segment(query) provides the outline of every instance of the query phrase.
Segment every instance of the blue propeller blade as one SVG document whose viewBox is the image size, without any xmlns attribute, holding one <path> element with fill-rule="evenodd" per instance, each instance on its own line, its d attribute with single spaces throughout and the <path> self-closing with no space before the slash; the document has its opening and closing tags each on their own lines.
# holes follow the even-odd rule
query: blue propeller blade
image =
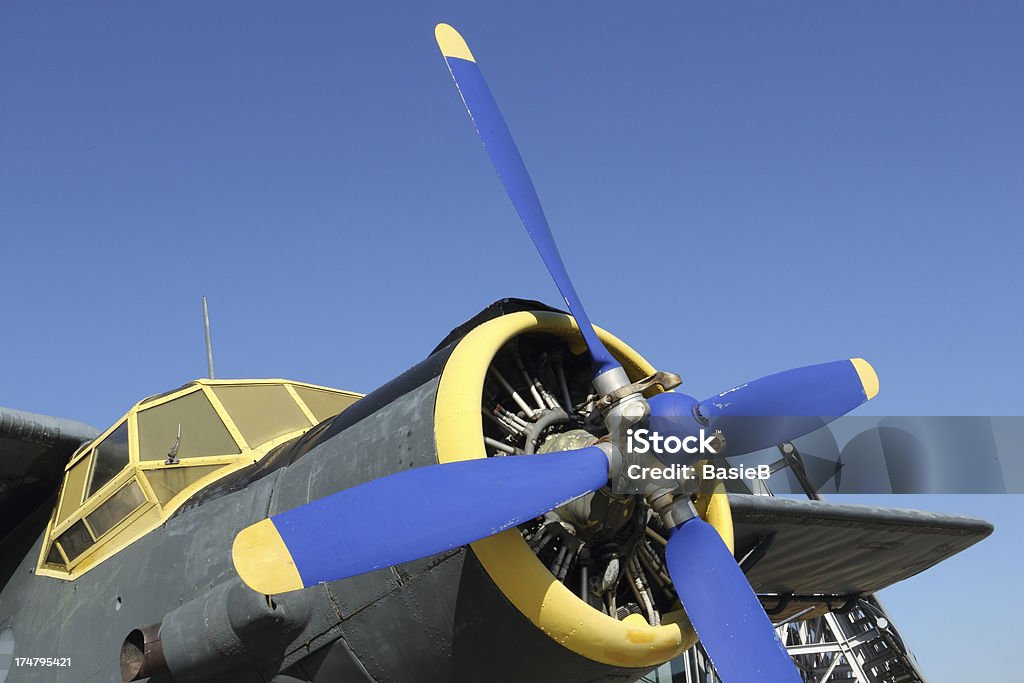
<svg viewBox="0 0 1024 683">
<path fill-rule="evenodd" d="M 698 403 L 694 398 L 678 393 L 664 393 L 650 399 L 652 430 L 692 435 L 702 426 L 707 430 L 722 430 L 726 440 L 726 456 L 740 455 L 776 445 L 810 433 L 852 410 L 876 395 L 878 391 L 878 378 L 870 364 L 860 358 L 826 363 L 789 370 L 746 383 Z M 706 422 L 699 423 L 695 412 Z"/>
<path fill-rule="evenodd" d="M 344 578 L 428 556 L 484 538 L 520 524 L 607 484 L 609 463 L 602 449 L 590 447 L 579 450 L 517 457 L 495 457 L 417 468 L 358 485 L 274 516 L 240 531 L 232 548 L 234 566 L 243 580 L 253 589 L 264 594 L 276 594 Z"/>
<path fill-rule="evenodd" d="M 724 683 L 801 683 L 802 679 L 742 571 L 714 528 L 699 518 L 691 518 L 673 531 L 666 548 L 666 562 L 678 596 L 705 649 Z"/>
<path fill-rule="evenodd" d="M 595 376 L 619 366 L 599 340 L 565 268 L 533 184 L 511 134 L 473 56 L 461 35 L 448 24 L 437 24 L 435 36 L 454 80 L 478 133 L 511 201 L 525 226 L 571 313 L 578 324 L 595 365 Z"/>
</svg>

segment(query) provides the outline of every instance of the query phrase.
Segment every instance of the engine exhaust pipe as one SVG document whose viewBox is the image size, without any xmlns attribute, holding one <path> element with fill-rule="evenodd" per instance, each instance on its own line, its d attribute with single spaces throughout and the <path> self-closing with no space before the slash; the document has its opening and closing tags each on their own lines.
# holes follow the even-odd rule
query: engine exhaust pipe
<svg viewBox="0 0 1024 683">
<path fill-rule="evenodd" d="M 219 680 L 240 669 L 259 669 L 272 663 L 307 624 L 312 614 L 312 595 L 310 591 L 298 591 L 271 600 L 253 591 L 236 578 L 218 585 L 168 613 L 160 623 L 132 630 L 124 640 L 120 656 L 122 680 L 127 683 L 170 671 L 178 683 L 196 683 Z"/>
<path fill-rule="evenodd" d="M 121 649 L 120 664 L 122 680 L 126 683 L 143 679 L 169 671 L 164 657 L 162 643 L 160 636 L 160 624 L 155 624 L 131 631 L 125 639 Z"/>
</svg>

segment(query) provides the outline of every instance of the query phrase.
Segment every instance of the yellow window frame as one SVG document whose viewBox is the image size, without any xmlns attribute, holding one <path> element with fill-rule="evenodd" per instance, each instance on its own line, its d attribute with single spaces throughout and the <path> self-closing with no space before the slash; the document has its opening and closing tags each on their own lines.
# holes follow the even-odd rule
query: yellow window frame
<svg viewBox="0 0 1024 683">
<path fill-rule="evenodd" d="M 313 412 L 296 390 L 295 386 L 329 392 L 353 400 L 343 411 L 362 398 L 363 394 L 302 382 L 279 379 L 251 379 L 247 380 L 197 380 L 174 390 L 142 400 L 94 440 L 80 447 L 66 465 L 62 487 L 46 530 L 45 542 L 41 545 L 36 574 L 73 581 L 165 522 L 185 501 L 210 484 L 261 459 L 274 448 L 306 432 L 319 422 Z M 202 392 L 238 447 L 239 453 L 183 458 L 179 463 L 167 464 L 161 460 L 140 460 L 140 451 L 138 414 L 195 392 Z M 309 423 L 260 444 L 248 444 L 231 415 L 214 391 L 215 386 L 264 385 L 283 386 Z M 92 495 L 77 503 L 75 510 L 58 524 L 59 508 L 70 470 L 94 451 L 95 447 L 126 422 L 128 430 L 129 463 Z M 123 488 L 135 481 L 146 500 L 98 537 L 87 518 Z M 146 475 L 149 471 L 220 465 L 217 469 L 191 483 L 162 504 Z M 93 540 L 91 546 L 71 561 L 57 539 L 78 522 L 82 523 Z M 62 569 L 45 562 L 52 546 L 64 560 Z M 83 498 L 87 493 L 95 465 L 93 456 L 82 492 Z"/>
</svg>

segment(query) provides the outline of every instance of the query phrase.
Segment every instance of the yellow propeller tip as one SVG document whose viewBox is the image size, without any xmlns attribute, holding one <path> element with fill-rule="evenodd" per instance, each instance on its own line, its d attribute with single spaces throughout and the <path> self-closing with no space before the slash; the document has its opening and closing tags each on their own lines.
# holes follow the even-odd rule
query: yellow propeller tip
<svg viewBox="0 0 1024 683">
<path fill-rule="evenodd" d="M 877 374 L 871 364 L 861 358 L 850 359 L 860 379 L 867 401 L 873 398 L 879 393 L 879 380 Z"/>
<path fill-rule="evenodd" d="M 304 588 L 299 572 L 292 557 L 273 522 L 268 518 L 246 528 L 237 534 L 232 545 L 232 559 L 236 570 L 242 580 L 253 590 L 266 595 L 274 595 Z"/>
<path fill-rule="evenodd" d="M 476 62 L 466 42 L 456 29 L 445 23 L 439 23 L 435 28 L 435 37 L 442 54 L 447 58 L 457 58 L 472 62 Z"/>
</svg>

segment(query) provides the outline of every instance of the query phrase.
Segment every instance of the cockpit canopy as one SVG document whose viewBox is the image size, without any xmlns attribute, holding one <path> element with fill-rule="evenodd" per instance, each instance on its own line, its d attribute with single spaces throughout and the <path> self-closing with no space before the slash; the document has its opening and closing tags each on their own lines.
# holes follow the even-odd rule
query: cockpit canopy
<svg viewBox="0 0 1024 683">
<path fill-rule="evenodd" d="M 362 396 L 355 393 L 284 380 L 196 380 L 176 390 L 142 400 L 97 439 L 81 447 L 70 460 L 41 554 L 39 573 L 66 578 L 83 573 L 160 524 L 195 492 L 226 475 L 260 460 L 274 447 L 300 435 L 316 424 L 343 411 Z"/>
</svg>

